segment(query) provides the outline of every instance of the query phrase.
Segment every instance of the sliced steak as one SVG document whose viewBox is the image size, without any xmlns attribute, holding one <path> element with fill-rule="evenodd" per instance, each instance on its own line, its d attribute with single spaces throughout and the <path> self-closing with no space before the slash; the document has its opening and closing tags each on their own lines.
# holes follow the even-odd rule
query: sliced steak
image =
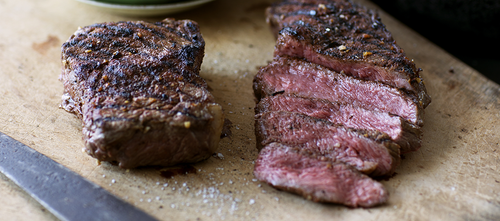
<svg viewBox="0 0 500 221">
<path fill-rule="evenodd" d="M 76 114 L 82 121 L 82 129 L 86 152 L 100 161 L 117 161 L 120 167 L 127 168 L 150 165 L 160 165 L 167 166 L 176 164 L 197 162 L 211 156 L 217 147 L 224 121 L 221 107 L 207 89 L 206 83 L 198 74 L 204 54 L 205 43 L 197 25 L 194 21 L 167 19 L 161 22 L 151 23 L 139 21 L 95 24 L 79 29 L 62 46 L 62 59 L 63 65 L 61 79 L 64 85 L 64 91 L 62 107 L 68 111 Z"/>
<path fill-rule="evenodd" d="M 376 12 L 346 0 L 329 1 L 325 0 L 287 0 L 280 3 L 275 4 L 267 10 L 267 18 L 275 33 L 279 30 L 275 51 L 275 56 L 287 55 L 306 59 L 311 62 L 325 66 L 337 72 L 343 71 L 348 75 L 362 79 L 381 82 L 406 91 L 416 96 L 422 107 L 426 107 L 431 101 L 430 97 L 427 93 L 425 86 L 413 61 L 407 58 L 403 51 L 396 43 Z"/>
<path fill-rule="evenodd" d="M 311 97 L 325 99 L 334 102 L 349 103 L 370 110 L 385 112 L 400 116 L 412 123 L 421 126 L 423 122 L 420 115 L 423 113 L 423 108 L 418 102 L 418 98 L 410 95 L 396 88 L 385 85 L 381 83 L 366 81 L 347 76 L 345 74 L 332 71 L 322 66 L 314 64 L 301 60 L 288 57 L 278 57 L 268 65 L 260 69 L 258 74 L 255 76 L 253 85 L 255 94 L 258 99 L 269 96 L 281 93 L 288 94 L 295 94 L 306 97 Z"/>
<path fill-rule="evenodd" d="M 420 128 L 409 123 L 400 117 L 383 112 L 371 111 L 344 103 L 332 102 L 322 99 L 300 97 L 295 95 L 275 95 L 277 96 L 266 97 L 262 99 L 257 105 L 255 109 L 257 114 L 272 111 L 282 111 L 303 113 L 309 116 L 330 121 L 336 124 L 341 124 L 347 127 L 359 129 L 377 130 L 388 134 L 401 148 L 401 153 L 404 153 L 417 150 L 421 145 L 421 132 Z"/>
<path fill-rule="evenodd" d="M 400 162 L 400 153 L 399 146 L 392 141 L 388 135 L 376 131 L 352 129 L 337 125 L 327 121 L 311 117 L 303 114 L 297 113 L 278 111 L 271 111 L 256 115 L 256 121 L 255 126 L 258 148 L 261 148 L 272 142 L 278 142 L 283 144 L 300 146 L 305 150 L 313 152 L 326 158 L 338 160 L 352 166 L 362 172 L 371 176 L 378 176 L 391 175 Z"/>
<path fill-rule="evenodd" d="M 319 202 L 339 203 L 353 207 L 371 207 L 385 202 L 388 197 L 388 193 L 383 186 L 379 183 L 353 169 L 345 164 L 319 157 L 309 153 L 299 147 L 274 143 L 269 143 L 260 153 L 255 165 L 254 174 L 256 178 L 269 184 L 276 188 L 281 189 L 298 194 L 312 201 Z"/>
</svg>

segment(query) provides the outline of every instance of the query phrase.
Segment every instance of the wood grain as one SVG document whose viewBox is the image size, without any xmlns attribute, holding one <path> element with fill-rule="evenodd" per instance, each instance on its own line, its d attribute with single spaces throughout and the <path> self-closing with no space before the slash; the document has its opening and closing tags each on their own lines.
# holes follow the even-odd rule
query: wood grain
<svg viewBox="0 0 500 221">
<path fill-rule="evenodd" d="M 383 21 L 410 58 L 415 59 L 416 64 L 424 70 L 422 74 L 433 101 L 426 111 L 423 146 L 419 151 L 406 155 L 394 178 L 382 182 L 391 194 L 387 205 L 368 209 L 350 209 L 342 206 L 314 203 L 285 192 L 278 191 L 253 179 L 253 162 L 257 155 L 253 130 L 253 114 L 254 100 L 250 84 L 258 66 L 265 65 L 272 57 L 274 40 L 265 22 L 263 11 L 270 1 L 245 1 L 217 0 L 201 8 L 171 16 L 179 19 L 188 18 L 199 22 L 207 47 L 201 74 L 206 79 L 216 98 L 224 107 L 227 118 L 233 122 L 232 137 L 221 140 L 218 151 L 223 157 L 216 156 L 195 165 L 196 173 L 165 178 L 159 174 L 167 168 L 145 168 L 126 171 L 106 163 L 98 166 L 94 159 L 82 153 L 81 126 L 78 118 L 58 108 L 63 86 L 58 80 L 60 72 L 60 46 L 78 27 L 106 21 L 133 20 L 159 21 L 163 18 L 138 18 L 110 14 L 74 1 L 61 0 L 29 1 L 0 0 L 0 125 L 0 131 L 26 144 L 107 189 L 111 192 L 162 220 L 294 220 L 500 220 L 500 87 L 381 11 Z M 55 218 L 3 176 L 0 180 L 0 217 L 7 217 L 11 220 L 54 220 Z M 371 2 L 359 0 L 366 6 L 376 8 Z"/>
</svg>

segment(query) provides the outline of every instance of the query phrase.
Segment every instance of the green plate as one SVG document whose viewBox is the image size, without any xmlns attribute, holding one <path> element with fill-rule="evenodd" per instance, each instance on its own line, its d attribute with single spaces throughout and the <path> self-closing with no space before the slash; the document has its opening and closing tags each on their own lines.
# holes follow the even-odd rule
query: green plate
<svg viewBox="0 0 500 221">
<path fill-rule="evenodd" d="M 214 0 L 193 0 L 177 1 L 165 4 L 141 5 L 120 4 L 116 4 L 101 2 L 103 0 L 77 0 L 78 1 L 90 5 L 94 6 L 98 8 L 107 12 L 124 15 L 135 16 L 157 16 L 176 13 L 192 9 L 200 6 Z M 120 1 L 118 0 L 105 0 L 108 1 Z M 132 1 L 134 0 L 127 0 Z"/>
<path fill-rule="evenodd" d="M 108 3 L 112 4 L 129 5 L 158 5 L 176 2 L 181 2 L 186 0 L 94 0 L 97 2 Z"/>
</svg>

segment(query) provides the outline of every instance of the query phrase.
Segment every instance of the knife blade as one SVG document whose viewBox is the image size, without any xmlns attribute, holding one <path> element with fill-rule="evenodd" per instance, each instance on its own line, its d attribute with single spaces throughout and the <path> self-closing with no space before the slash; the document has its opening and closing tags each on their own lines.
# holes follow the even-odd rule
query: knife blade
<svg viewBox="0 0 500 221">
<path fill-rule="evenodd" d="M 122 200 L 96 184 L 95 184 L 42 154 L 14 139 L 0 132 L 0 171 L 61 220 L 156 220 L 155 218 Z"/>
</svg>

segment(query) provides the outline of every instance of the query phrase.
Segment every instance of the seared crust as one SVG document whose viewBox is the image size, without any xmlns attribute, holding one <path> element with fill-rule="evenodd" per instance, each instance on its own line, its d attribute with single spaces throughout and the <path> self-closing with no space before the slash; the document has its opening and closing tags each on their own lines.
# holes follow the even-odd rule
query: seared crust
<svg viewBox="0 0 500 221">
<path fill-rule="evenodd" d="M 407 58 L 380 20 L 376 12 L 354 4 L 348 0 L 284 0 L 266 9 L 267 21 L 277 39 L 273 61 L 260 69 L 253 82 L 254 95 L 258 104 L 255 108 L 255 131 L 259 153 L 254 172 L 256 178 L 277 188 L 301 195 L 312 201 L 341 203 L 345 205 L 370 207 L 385 202 L 388 196 L 381 184 L 365 176 L 391 176 L 399 164 L 401 152 L 414 151 L 420 147 L 420 141 L 423 110 L 431 101 L 415 64 Z"/>
<path fill-rule="evenodd" d="M 62 57 L 63 67 L 61 77 L 65 91 L 62 107 L 82 119 L 86 152 L 101 161 L 117 161 L 121 167 L 126 168 L 148 165 L 170 165 L 181 163 L 197 162 L 210 156 L 217 146 L 223 122 L 222 110 L 208 90 L 206 83 L 198 74 L 204 54 L 204 42 L 196 23 L 188 20 L 176 21 L 171 18 L 154 24 L 140 21 L 134 22 L 100 23 L 84 27 L 75 32 L 62 47 Z"/>
<path fill-rule="evenodd" d="M 413 61 L 406 57 L 402 48 L 398 46 L 390 33 L 381 22 L 378 14 L 374 11 L 345 0 L 330 1 L 326 0 L 288 0 L 274 5 L 267 9 L 267 19 L 278 39 L 275 52 L 275 56 L 287 55 L 304 58 L 311 62 L 323 65 L 337 71 L 345 70 L 346 74 L 368 80 L 379 81 L 417 95 L 421 104 L 424 108 L 432 101 L 427 93 L 425 86 Z"/>
</svg>

